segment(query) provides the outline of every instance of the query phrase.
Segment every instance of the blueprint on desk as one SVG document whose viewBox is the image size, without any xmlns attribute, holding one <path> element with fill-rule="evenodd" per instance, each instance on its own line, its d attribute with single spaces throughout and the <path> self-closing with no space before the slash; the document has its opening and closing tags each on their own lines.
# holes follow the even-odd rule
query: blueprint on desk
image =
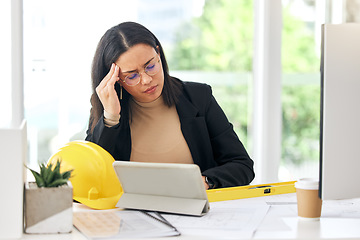
<svg viewBox="0 0 360 240">
<path fill-rule="evenodd" d="M 237 201 L 236 199 L 232 201 L 210 203 L 210 210 L 207 215 L 200 217 L 195 217 L 178 215 L 164 214 L 163 216 L 181 232 L 182 236 L 200 236 L 205 237 L 208 239 L 214 238 L 215 239 L 224 239 L 225 234 L 227 239 L 246 239 L 251 238 L 258 227 L 266 215 L 269 208 L 269 206 L 265 204 L 254 204 L 234 205 L 229 203 Z"/>
</svg>

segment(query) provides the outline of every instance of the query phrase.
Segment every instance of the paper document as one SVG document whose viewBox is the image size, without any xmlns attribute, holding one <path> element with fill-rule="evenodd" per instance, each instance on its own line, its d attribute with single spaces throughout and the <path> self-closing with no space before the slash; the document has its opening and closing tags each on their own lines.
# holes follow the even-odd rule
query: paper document
<svg viewBox="0 0 360 240">
<path fill-rule="evenodd" d="M 209 239 L 213 238 L 216 239 L 234 239 L 251 238 L 268 211 L 269 207 L 268 205 L 249 205 L 233 207 L 227 207 L 224 205 L 217 204 L 215 205 L 211 205 L 211 209 L 207 215 L 200 217 L 184 216 L 178 215 L 162 214 L 166 219 L 180 231 L 183 236 L 201 236 L 206 237 Z"/>
<path fill-rule="evenodd" d="M 153 237 L 176 236 L 180 234 L 171 224 L 165 221 L 159 215 L 146 213 L 139 211 L 124 210 L 122 211 L 96 211 L 74 212 L 73 221 L 74 226 L 89 239 L 111 239 L 132 238 Z"/>
</svg>

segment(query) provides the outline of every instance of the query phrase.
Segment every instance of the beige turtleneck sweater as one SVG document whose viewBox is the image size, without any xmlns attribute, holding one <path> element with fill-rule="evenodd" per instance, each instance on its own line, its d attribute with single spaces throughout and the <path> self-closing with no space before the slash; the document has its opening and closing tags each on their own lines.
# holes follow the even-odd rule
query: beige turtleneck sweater
<svg viewBox="0 0 360 240">
<path fill-rule="evenodd" d="M 133 99 L 130 100 L 131 110 L 130 127 L 131 131 L 132 147 L 130 161 L 145 162 L 180 163 L 194 164 L 194 163 L 188 146 L 183 136 L 180 126 L 180 121 L 175 106 L 170 108 L 164 104 L 162 96 L 151 103 L 140 103 Z M 105 120 L 105 124 L 109 126 L 117 124 L 119 122 L 110 119 L 119 119 L 119 116 L 110 116 L 104 112 Z"/>
</svg>

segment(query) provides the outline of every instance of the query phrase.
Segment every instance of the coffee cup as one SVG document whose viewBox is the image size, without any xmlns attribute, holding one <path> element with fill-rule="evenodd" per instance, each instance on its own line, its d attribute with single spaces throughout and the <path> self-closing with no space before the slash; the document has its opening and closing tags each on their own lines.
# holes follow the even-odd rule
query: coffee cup
<svg viewBox="0 0 360 240">
<path fill-rule="evenodd" d="M 321 215 L 322 201 L 319 197 L 319 183 L 318 179 L 310 178 L 303 178 L 298 180 L 295 184 L 297 199 L 297 203 L 298 215 L 301 219 L 312 220 L 319 220 Z"/>
</svg>

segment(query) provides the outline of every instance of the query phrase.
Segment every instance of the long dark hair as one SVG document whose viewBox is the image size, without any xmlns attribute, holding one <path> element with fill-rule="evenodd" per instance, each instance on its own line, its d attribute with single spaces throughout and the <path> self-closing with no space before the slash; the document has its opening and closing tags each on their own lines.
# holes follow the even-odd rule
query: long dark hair
<svg viewBox="0 0 360 240">
<path fill-rule="evenodd" d="M 121 54 L 125 52 L 134 45 L 142 43 L 151 46 L 160 54 L 162 66 L 164 73 L 164 85 L 162 94 L 165 103 L 168 107 L 175 105 L 181 92 L 182 86 L 180 82 L 170 76 L 167 63 L 163 49 L 159 41 L 154 34 L 142 25 L 134 22 L 125 22 L 108 29 L 99 42 L 93 59 L 91 75 L 92 81 L 91 109 L 89 121 L 89 129 L 91 133 L 103 113 L 103 107 L 96 93 L 95 89 L 110 70 L 111 64 L 117 61 Z M 121 101 L 121 117 L 129 117 L 129 106 L 128 102 L 130 95 L 125 89 L 122 89 L 123 93 L 123 97 Z M 120 97 L 120 85 L 116 82 L 115 87 L 116 92 Z"/>
</svg>

